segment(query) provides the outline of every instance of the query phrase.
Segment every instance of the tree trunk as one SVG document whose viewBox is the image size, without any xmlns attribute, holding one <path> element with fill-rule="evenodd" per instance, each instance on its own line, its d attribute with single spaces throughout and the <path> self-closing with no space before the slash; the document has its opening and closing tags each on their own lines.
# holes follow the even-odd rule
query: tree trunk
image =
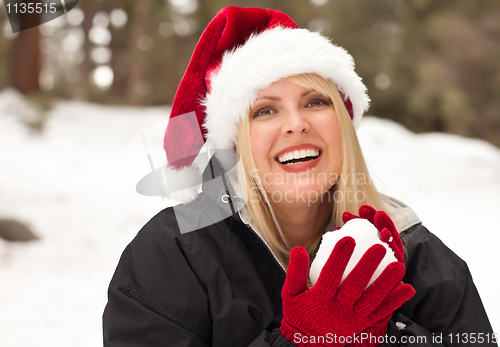
<svg viewBox="0 0 500 347">
<path fill-rule="evenodd" d="M 26 30 L 20 31 L 14 42 L 12 53 L 11 72 L 11 82 L 12 86 L 18 89 L 21 93 L 26 94 L 35 93 L 39 91 L 39 75 L 41 70 L 40 53 L 39 47 L 40 37 L 38 26 L 36 26 Z"/>
<path fill-rule="evenodd" d="M 136 1 L 133 13 L 129 45 L 128 75 L 127 86 L 127 104 L 136 106 L 141 104 L 141 97 L 137 91 L 137 86 L 144 76 L 144 66 L 141 57 L 142 55 L 137 45 L 138 38 L 146 33 L 146 27 L 148 20 L 148 16 L 150 8 L 150 3 L 146 0 Z"/>
<path fill-rule="evenodd" d="M 95 0 L 86 0 L 81 2 L 82 9 L 84 13 L 84 19 L 82 23 L 82 27 L 85 35 L 85 40 L 83 45 L 84 55 L 84 59 L 80 67 L 81 74 L 80 89 L 77 94 L 82 98 L 87 99 L 87 92 L 89 88 L 88 84 L 89 82 L 89 76 L 93 66 L 94 65 L 91 59 L 90 55 L 93 45 L 89 39 L 89 32 L 93 25 L 93 19 L 100 7 L 100 4 Z"/>
<path fill-rule="evenodd" d="M 117 29 L 110 24 L 109 26 L 109 30 L 111 34 L 111 40 L 108 48 L 111 50 L 111 60 L 109 64 L 113 71 L 113 82 L 111 86 L 111 93 L 122 101 L 125 99 L 126 87 L 124 82 L 126 77 L 126 69 L 123 55 L 124 47 L 127 43 L 127 33 L 124 27 Z M 106 0 L 106 10 L 109 14 L 116 8 L 120 7 L 117 0 Z"/>
</svg>

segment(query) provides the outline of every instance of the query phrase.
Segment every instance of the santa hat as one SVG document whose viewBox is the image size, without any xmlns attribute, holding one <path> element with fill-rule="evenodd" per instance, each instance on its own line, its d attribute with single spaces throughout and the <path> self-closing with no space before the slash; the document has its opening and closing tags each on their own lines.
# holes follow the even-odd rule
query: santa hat
<svg viewBox="0 0 500 347">
<path fill-rule="evenodd" d="M 192 164 L 203 146 L 214 149 L 233 149 L 237 140 L 239 123 L 247 114 L 248 110 L 256 99 L 258 92 L 274 82 L 290 76 L 307 73 L 314 73 L 333 81 L 344 98 L 344 102 L 351 116 L 354 126 L 358 126 L 363 114 L 367 109 L 370 101 L 360 77 L 356 74 L 352 57 L 342 48 L 332 44 L 330 40 L 318 33 L 298 28 L 297 24 L 287 15 L 277 10 L 252 8 L 228 7 L 221 10 L 208 25 L 204 31 L 197 45 L 175 96 L 164 139 L 164 148 L 166 152 L 169 169 L 167 180 L 182 181 L 190 180 L 184 186 L 194 185 L 201 178 L 200 167 Z M 187 202 L 195 198 L 196 194 L 191 193 L 183 202 Z"/>
</svg>

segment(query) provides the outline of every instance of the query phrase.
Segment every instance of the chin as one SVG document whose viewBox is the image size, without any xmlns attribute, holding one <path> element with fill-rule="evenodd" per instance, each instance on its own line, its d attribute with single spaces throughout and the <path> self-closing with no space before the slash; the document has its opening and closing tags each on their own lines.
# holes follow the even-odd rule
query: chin
<svg viewBox="0 0 500 347">
<path fill-rule="evenodd" d="M 315 202 L 324 201 L 328 199 L 328 197 L 323 195 L 329 190 L 324 190 L 323 186 L 318 186 L 298 185 L 296 186 L 291 186 L 285 190 L 284 189 L 274 190 L 272 194 L 269 194 L 270 200 L 275 203 L 311 203 Z"/>
</svg>

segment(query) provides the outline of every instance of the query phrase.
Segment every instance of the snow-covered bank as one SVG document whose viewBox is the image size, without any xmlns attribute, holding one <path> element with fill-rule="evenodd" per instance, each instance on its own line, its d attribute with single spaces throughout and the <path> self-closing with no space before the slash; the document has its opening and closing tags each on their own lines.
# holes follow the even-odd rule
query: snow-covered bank
<svg viewBox="0 0 500 347">
<path fill-rule="evenodd" d="M 500 243 L 500 223 L 498 218 L 500 210 L 500 150 L 485 141 L 438 133 L 415 134 L 396 123 L 367 116 L 362 123 L 358 133 L 368 164 L 383 185 L 382 190 L 408 204 L 419 216 L 425 226 L 442 240 L 446 245 L 467 262 L 495 332 L 500 333 L 500 298 L 496 289 L 500 283 L 500 255 L 497 248 Z"/>
<path fill-rule="evenodd" d="M 30 136 L 26 128 L 17 122 L 9 112 L 12 101 L 20 102 L 13 93 L 3 92 L 0 96 L 0 216 L 12 217 L 28 223 L 40 237 L 41 241 L 26 245 L 0 242 L 0 346 L 102 346 L 101 316 L 106 300 L 106 289 L 121 252 L 145 222 L 163 207 L 159 199 L 144 197 L 134 193 L 134 183 L 129 174 L 127 145 L 138 131 L 162 120 L 168 115 L 168 108 L 137 109 L 104 107 L 76 102 L 60 102 L 52 112 L 44 133 L 40 136 Z"/>
<path fill-rule="evenodd" d="M 102 345 L 101 316 L 106 300 L 107 286 L 122 250 L 143 224 L 166 204 L 158 198 L 139 196 L 134 190 L 136 182 L 130 173 L 127 150 L 129 142 L 141 130 L 165 120 L 168 114 L 168 108 L 114 108 L 72 101 L 59 102 L 51 112 L 45 130 L 41 135 L 34 136 L 18 121 L 20 113 L 29 114 L 29 106 L 17 93 L 8 90 L 0 92 L 0 217 L 11 217 L 27 222 L 42 240 L 28 245 L 8 243 L 0 240 L 0 347 L 23 346 L 77 347 Z M 392 122 L 366 117 L 358 134 L 370 166 L 392 194 L 412 207 L 428 227 L 468 263 L 496 332 L 500 332 L 500 302 L 495 292 L 498 284 L 500 256 L 497 250 L 500 239 L 497 219 L 500 208 L 500 151 L 485 142 L 440 134 L 415 135 Z"/>
</svg>

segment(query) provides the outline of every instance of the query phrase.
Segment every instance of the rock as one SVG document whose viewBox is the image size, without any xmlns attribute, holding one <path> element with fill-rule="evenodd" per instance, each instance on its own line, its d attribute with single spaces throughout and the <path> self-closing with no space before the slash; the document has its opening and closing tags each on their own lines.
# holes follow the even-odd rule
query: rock
<svg viewBox="0 0 500 347">
<path fill-rule="evenodd" d="M 0 238 L 12 242 L 27 242 L 37 240 L 40 238 L 32 232 L 26 225 L 16 220 L 10 219 L 0 219 Z"/>
</svg>

